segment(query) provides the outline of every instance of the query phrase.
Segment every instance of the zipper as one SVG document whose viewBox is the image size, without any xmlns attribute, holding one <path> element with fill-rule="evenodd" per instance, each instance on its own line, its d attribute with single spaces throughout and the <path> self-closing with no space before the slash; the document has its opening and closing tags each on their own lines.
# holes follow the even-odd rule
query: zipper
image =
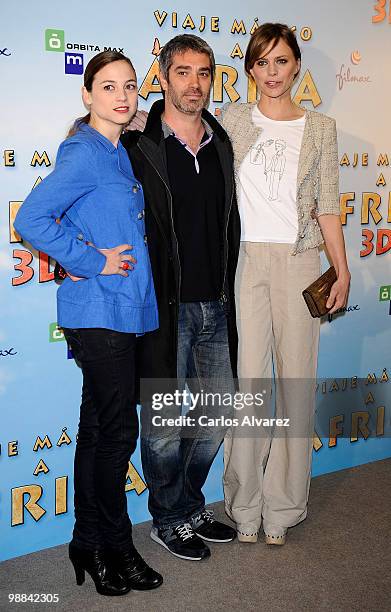
<svg viewBox="0 0 391 612">
<path fill-rule="evenodd" d="M 179 255 L 178 240 L 175 232 L 174 225 L 173 212 L 172 195 L 169 187 L 164 179 L 156 167 L 149 155 L 141 148 L 139 143 L 136 144 L 140 150 L 147 159 L 161 180 L 165 187 L 169 196 L 169 206 L 171 222 L 171 227 L 175 242 L 177 258 L 179 274 L 178 284 L 177 291 L 177 297 L 176 295 L 177 303 L 176 307 L 177 313 L 179 308 L 180 295 L 181 283 L 181 267 Z M 175 330 L 175 341 L 176 353 L 178 348 L 178 325 L 176 325 Z M 159 227 L 160 225 L 158 221 Z"/>
<path fill-rule="evenodd" d="M 226 225 L 225 232 L 226 254 L 226 258 L 224 264 L 224 270 L 222 287 L 221 294 L 221 299 L 220 297 L 222 303 L 226 303 L 228 300 L 224 290 L 227 272 L 228 260 L 228 231 L 229 219 L 232 207 L 233 201 L 233 193 L 234 195 L 233 183 L 231 183 L 231 195 L 230 204 L 228 212 Z"/>
</svg>

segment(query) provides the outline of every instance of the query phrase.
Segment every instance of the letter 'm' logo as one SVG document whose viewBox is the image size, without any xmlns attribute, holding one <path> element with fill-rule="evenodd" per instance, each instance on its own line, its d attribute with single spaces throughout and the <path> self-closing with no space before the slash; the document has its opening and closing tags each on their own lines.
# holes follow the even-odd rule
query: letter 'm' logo
<svg viewBox="0 0 391 612">
<path fill-rule="evenodd" d="M 83 75 L 83 54 L 75 53 L 69 53 L 65 52 L 65 74 L 70 74 Z"/>
</svg>

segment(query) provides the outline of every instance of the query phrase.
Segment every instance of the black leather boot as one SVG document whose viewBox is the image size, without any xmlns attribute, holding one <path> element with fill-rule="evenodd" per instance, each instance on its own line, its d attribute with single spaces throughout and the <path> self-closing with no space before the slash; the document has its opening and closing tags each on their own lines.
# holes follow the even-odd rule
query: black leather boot
<svg viewBox="0 0 391 612">
<path fill-rule="evenodd" d="M 130 591 L 130 587 L 119 575 L 119 574 L 108 569 L 107 565 L 105 562 L 103 550 L 94 550 L 80 549 L 70 542 L 69 547 L 69 557 L 75 571 L 77 585 L 82 585 L 85 580 L 86 570 L 93 580 L 95 584 L 96 589 L 99 594 L 109 596 L 117 596 L 124 595 Z"/>
<path fill-rule="evenodd" d="M 133 545 L 127 552 L 110 549 L 105 549 L 105 557 L 109 568 L 113 571 L 118 573 L 125 582 L 128 587 L 133 590 L 150 590 L 159 587 L 163 581 L 163 577 L 157 572 L 147 565 L 147 564 Z"/>
</svg>

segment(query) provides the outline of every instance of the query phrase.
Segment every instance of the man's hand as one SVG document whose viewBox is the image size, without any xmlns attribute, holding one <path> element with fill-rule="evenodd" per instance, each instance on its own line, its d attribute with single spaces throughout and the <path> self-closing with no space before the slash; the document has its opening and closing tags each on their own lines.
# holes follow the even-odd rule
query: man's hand
<svg viewBox="0 0 391 612">
<path fill-rule="evenodd" d="M 130 122 L 124 129 L 127 131 L 133 131 L 137 130 L 143 132 L 145 128 L 146 123 L 148 116 L 148 112 L 142 110 L 138 110 Z"/>
</svg>

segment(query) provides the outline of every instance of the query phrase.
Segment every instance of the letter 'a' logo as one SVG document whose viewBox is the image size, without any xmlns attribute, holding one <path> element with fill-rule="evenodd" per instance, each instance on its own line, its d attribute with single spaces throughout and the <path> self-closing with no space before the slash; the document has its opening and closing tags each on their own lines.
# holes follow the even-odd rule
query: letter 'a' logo
<svg viewBox="0 0 391 612">
<path fill-rule="evenodd" d="M 82 75 L 84 67 L 83 66 L 83 54 L 77 53 L 69 53 L 65 52 L 65 74 L 71 74 Z"/>
<path fill-rule="evenodd" d="M 387 286 L 381 286 L 380 288 L 379 297 L 379 301 L 387 301 L 391 300 L 391 285 Z"/>
<path fill-rule="evenodd" d="M 49 342 L 54 342 L 65 341 L 65 337 L 63 332 L 61 328 L 59 328 L 57 323 L 56 322 L 49 324 Z"/>
<path fill-rule="evenodd" d="M 46 51 L 64 52 L 65 48 L 65 37 L 64 30 L 46 29 L 45 32 L 45 47 Z"/>
</svg>

